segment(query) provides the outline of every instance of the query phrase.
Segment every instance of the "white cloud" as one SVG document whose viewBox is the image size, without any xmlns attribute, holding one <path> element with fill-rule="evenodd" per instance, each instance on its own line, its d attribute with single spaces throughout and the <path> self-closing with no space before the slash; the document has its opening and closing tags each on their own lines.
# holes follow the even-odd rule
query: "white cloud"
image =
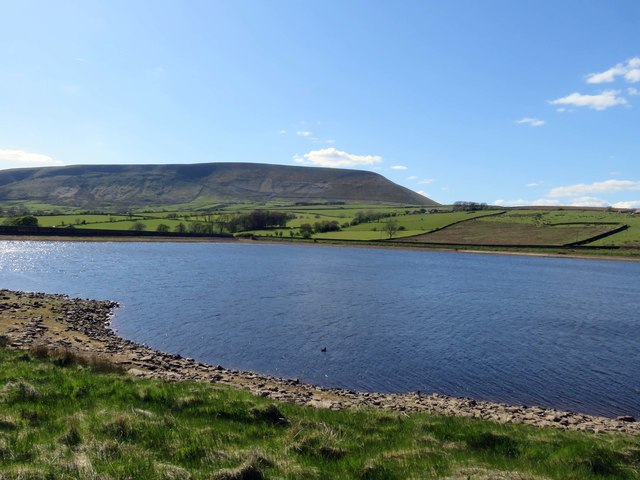
<svg viewBox="0 0 640 480">
<path fill-rule="evenodd" d="M 335 140 L 331 139 L 326 140 L 326 143 L 329 144 L 334 144 L 335 142 Z"/>
<path fill-rule="evenodd" d="M 608 180 L 601 182 L 596 182 L 589 184 L 577 184 L 553 188 L 548 194 L 550 197 L 578 197 L 596 194 L 604 194 L 625 191 L 631 191 L 640 190 L 640 181 L 620 180 Z"/>
<path fill-rule="evenodd" d="M 633 201 L 624 201 L 618 202 L 613 204 L 612 207 L 617 208 L 622 208 L 635 209 L 640 208 L 640 200 L 637 200 Z"/>
<path fill-rule="evenodd" d="M 587 83 L 594 84 L 606 83 L 610 83 L 614 81 L 616 76 L 624 75 L 627 70 L 623 64 L 618 64 L 613 67 L 603 72 L 597 73 L 592 73 L 587 75 L 586 79 Z"/>
<path fill-rule="evenodd" d="M 494 201 L 493 204 L 497 206 L 511 207 L 514 206 L 560 206 L 560 201 L 542 198 L 535 200 L 529 200 L 523 199 L 509 200 L 499 199 Z"/>
<path fill-rule="evenodd" d="M 43 166 L 60 166 L 65 164 L 61 161 L 55 160 L 51 157 L 47 155 L 15 149 L 0 149 L 0 161 L 13 163 L 15 167 L 22 167 L 26 166 L 30 167 Z"/>
<path fill-rule="evenodd" d="M 418 178 L 417 176 L 413 175 L 408 177 L 407 176 L 407 180 L 417 180 Z"/>
<path fill-rule="evenodd" d="M 286 134 L 287 132 L 286 130 L 282 129 L 277 132 L 280 134 Z"/>
<path fill-rule="evenodd" d="M 610 83 L 615 81 L 616 77 L 623 76 L 628 81 L 633 83 L 640 81 L 640 57 L 635 57 L 628 60 L 624 63 L 619 63 L 604 72 L 588 74 L 586 78 L 587 83 L 593 84 Z"/>
<path fill-rule="evenodd" d="M 435 182 L 435 179 L 430 178 L 426 178 L 426 179 L 421 180 L 417 183 L 425 185 L 431 184 Z"/>
<path fill-rule="evenodd" d="M 430 193 L 429 195 L 426 191 L 422 190 L 417 191 L 415 192 L 425 197 L 430 197 Z"/>
<path fill-rule="evenodd" d="M 587 196 L 582 197 L 574 198 L 568 206 L 581 207 L 604 207 L 609 206 L 609 202 L 603 199 Z"/>
<path fill-rule="evenodd" d="M 391 170 L 403 171 L 408 170 L 408 167 L 407 167 L 403 165 L 395 165 L 390 167 Z"/>
<path fill-rule="evenodd" d="M 298 136 L 305 137 L 311 137 L 313 136 L 313 132 L 309 131 L 296 131 L 296 135 Z"/>
<path fill-rule="evenodd" d="M 329 148 L 311 151 L 305 154 L 301 157 L 295 155 L 294 160 L 297 163 L 334 168 L 372 165 L 383 162 L 382 157 L 374 155 L 359 155 L 351 154 L 331 147 Z"/>
<path fill-rule="evenodd" d="M 550 101 L 549 103 L 553 105 L 569 105 L 579 107 L 585 107 L 600 111 L 601 111 L 614 106 L 628 104 L 625 98 L 618 96 L 620 92 L 619 90 L 608 90 L 596 95 L 585 95 L 577 93 L 573 93 L 567 96 Z"/>
<path fill-rule="evenodd" d="M 521 119 L 514 122 L 517 124 L 524 125 L 528 125 L 532 127 L 539 127 L 544 125 L 545 121 L 535 118 L 528 117 L 524 117 Z"/>
<path fill-rule="evenodd" d="M 545 183 L 542 181 L 535 181 L 537 182 L 532 182 L 526 185 L 527 187 L 532 188 L 538 187 L 543 185 Z"/>
<path fill-rule="evenodd" d="M 632 69 L 625 74 L 625 79 L 630 82 L 633 83 L 640 82 L 640 69 Z"/>
<path fill-rule="evenodd" d="M 542 198 L 532 202 L 532 205 L 541 206 L 556 206 L 560 205 L 560 202 L 556 200 L 550 199 Z"/>
<path fill-rule="evenodd" d="M 640 95 L 640 91 L 638 89 L 631 87 L 629 88 L 627 88 L 627 94 L 631 96 L 636 96 Z"/>
</svg>

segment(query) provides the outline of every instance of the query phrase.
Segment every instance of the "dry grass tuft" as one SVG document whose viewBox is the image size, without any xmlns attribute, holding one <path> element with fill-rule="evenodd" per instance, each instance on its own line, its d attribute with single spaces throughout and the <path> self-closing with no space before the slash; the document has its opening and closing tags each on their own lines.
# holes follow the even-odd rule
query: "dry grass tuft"
<svg viewBox="0 0 640 480">
<path fill-rule="evenodd" d="M 192 477 L 190 473 L 185 469 L 181 467 L 174 465 L 162 463 L 158 463 L 154 465 L 154 469 L 158 480 L 190 480 Z"/>
<path fill-rule="evenodd" d="M 476 467 L 477 468 L 463 468 L 456 471 L 453 475 L 445 477 L 441 480 L 548 480 L 544 477 L 536 476 L 515 471 L 502 471 Z"/>
<path fill-rule="evenodd" d="M 40 343 L 30 346 L 29 351 L 32 356 L 39 359 L 47 359 L 53 361 L 54 364 L 60 367 L 64 367 L 74 365 L 78 365 L 88 367 L 97 372 L 104 373 L 124 373 L 124 367 L 110 360 L 94 353 L 87 353 L 69 348 L 58 347 Z"/>
<path fill-rule="evenodd" d="M 34 386 L 23 380 L 17 380 L 19 381 L 7 383 L 0 392 L 0 398 L 4 399 L 8 403 L 13 403 L 37 400 L 41 395 L 39 391 Z"/>
</svg>

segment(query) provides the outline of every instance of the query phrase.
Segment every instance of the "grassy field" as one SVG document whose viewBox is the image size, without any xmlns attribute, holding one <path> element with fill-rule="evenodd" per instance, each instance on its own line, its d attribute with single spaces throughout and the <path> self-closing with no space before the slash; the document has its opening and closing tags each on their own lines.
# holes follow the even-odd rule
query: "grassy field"
<svg viewBox="0 0 640 480">
<path fill-rule="evenodd" d="M 465 212 L 452 212 L 432 214 L 399 214 L 393 218 L 397 223 L 400 230 L 394 234 L 394 238 L 397 238 L 420 234 L 433 230 L 438 229 L 456 222 L 484 216 L 495 212 L 484 211 L 471 213 Z M 381 221 L 364 223 L 346 228 L 339 232 L 331 232 L 314 235 L 318 238 L 329 238 L 353 240 L 377 240 L 389 238 L 385 230 L 385 222 L 389 219 L 381 219 Z"/>
<path fill-rule="evenodd" d="M 555 245 L 559 246 L 588 239 L 616 228 L 618 225 L 565 225 L 553 226 L 514 222 L 494 221 L 479 219 L 475 219 L 468 222 L 457 224 L 433 233 L 412 237 L 410 241 L 451 244 L 510 245 Z"/>
<path fill-rule="evenodd" d="M 150 208 L 126 215 L 82 213 L 37 216 L 40 226 L 71 226 L 78 228 L 93 228 L 111 230 L 129 230 L 137 222 L 143 222 L 146 231 L 155 231 L 160 224 L 168 225 L 173 232 L 181 222 L 187 229 L 195 222 L 215 221 L 222 215 L 227 217 L 240 213 L 246 213 L 258 208 L 291 213 L 296 217 L 288 222 L 287 227 L 246 232 L 259 237 L 293 239 L 301 238 L 300 226 L 307 224 L 313 226 L 316 222 L 335 221 L 341 227 L 340 231 L 313 233 L 311 238 L 320 240 L 353 241 L 376 241 L 389 239 L 384 224 L 389 220 L 395 221 L 397 228 L 393 238 L 415 237 L 411 241 L 434 243 L 445 245 L 481 244 L 504 245 L 563 245 L 586 239 L 623 225 L 629 225 L 626 230 L 588 244 L 595 247 L 613 247 L 612 253 L 624 256 L 636 255 L 640 245 L 640 216 L 622 212 L 567 209 L 541 210 L 527 209 L 495 209 L 476 212 L 454 212 L 444 206 L 439 213 L 420 212 L 416 207 L 381 205 L 320 205 L 296 206 L 241 204 L 226 205 L 217 204 L 215 209 L 202 206 L 177 206 L 173 211 L 165 208 L 154 211 Z M 352 225 L 354 218 L 364 212 L 385 214 L 386 218 Z M 433 231 L 462 221 L 461 223 L 438 232 Z M 220 231 L 216 224 L 214 231 Z"/>
<path fill-rule="evenodd" d="M 0 479 L 228 479 L 387 479 L 428 478 L 453 479 L 640 479 L 640 438 L 549 430 L 529 426 L 497 424 L 480 420 L 367 410 L 335 411 L 275 403 L 242 391 L 213 385 L 145 380 L 110 371 L 109 365 L 79 366 L 69 358 L 39 359 L 34 355 L 0 348 Z"/>
<path fill-rule="evenodd" d="M 79 226 L 98 224 L 111 223 L 118 226 L 118 222 L 129 219 L 129 217 L 121 215 L 63 215 L 37 216 L 39 225 L 45 227 L 62 227 L 70 225 Z M 94 226 L 93 228 L 99 228 Z"/>
</svg>

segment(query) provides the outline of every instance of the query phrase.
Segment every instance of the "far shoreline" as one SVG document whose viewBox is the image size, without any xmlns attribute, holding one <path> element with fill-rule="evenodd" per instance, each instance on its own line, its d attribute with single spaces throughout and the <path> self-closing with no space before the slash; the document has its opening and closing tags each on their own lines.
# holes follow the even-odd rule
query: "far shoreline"
<svg viewBox="0 0 640 480">
<path fill-rule="evenodd" d="M 577 253 L 574 250 L 570 252 L 541 252 L 514 250 L 486 249 L 460 246 L 431 246 L 416 244 L 384 243 L 374 243 L 368 244 L 364 241 L 343 241 L 331 239 L 312 239 L 300 241 L 280 240 L 264 237 L 248 239 L 244 238 L 198 237 L 124 236 L 74 236 L 0 235 L 0 241 L 74 242 L 83 243 L 91 242 L 114 243 L 219 243 L 254 244 L 296 246 L 321 246 L 343 248 L 378 249 L 389 250 L 457 253 L 471 254 L 553 258 L 563 258 L 583 260 L 600 260 L 622 262 L 640 262 L 640 255 L 635 257 L 613 254 L 609 255 Z"/>
</svg>

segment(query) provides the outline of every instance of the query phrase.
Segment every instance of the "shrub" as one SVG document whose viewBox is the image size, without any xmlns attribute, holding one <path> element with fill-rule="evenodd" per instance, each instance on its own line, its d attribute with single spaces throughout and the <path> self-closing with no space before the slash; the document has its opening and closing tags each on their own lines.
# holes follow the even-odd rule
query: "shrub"
<svg viewBox="0 0 640 480">
<path fill-rule="evenodd" d="M 13 226 L 31 226 L 38 227 L 38 219 L 33 216 L 21 216 L 19 217 L 11 217 L 4 220 L 4 225 Z"/>
</svg>

